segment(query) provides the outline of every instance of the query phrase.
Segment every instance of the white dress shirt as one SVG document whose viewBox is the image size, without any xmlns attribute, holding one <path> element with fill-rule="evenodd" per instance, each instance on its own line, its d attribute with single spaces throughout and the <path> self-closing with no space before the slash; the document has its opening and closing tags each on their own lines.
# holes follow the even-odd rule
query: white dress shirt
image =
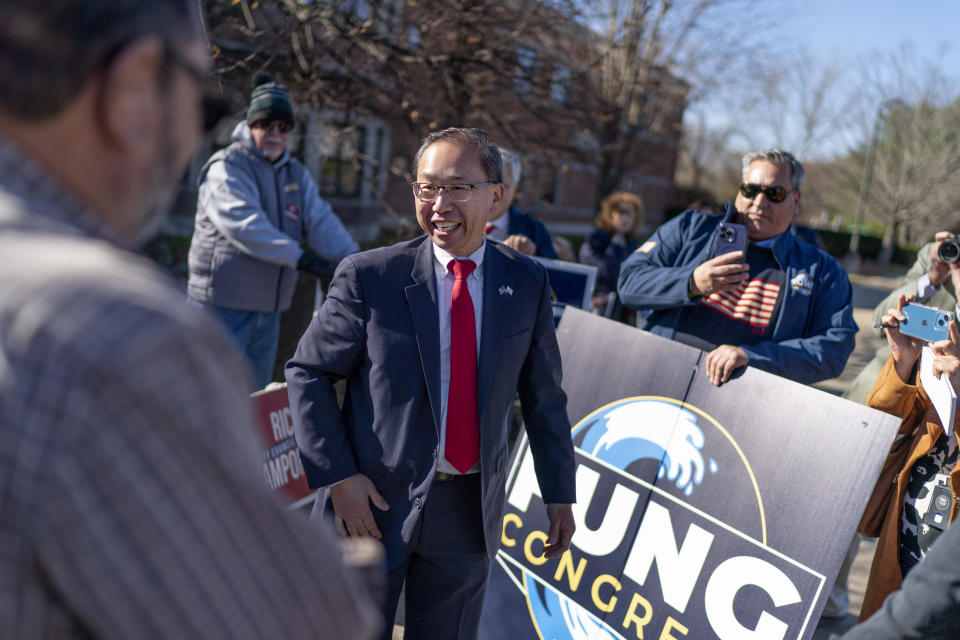
<svg viewBox="0 0 960 640">
<path fill-rule="evenodd" d="M 927 272 L 925 273 L 918 278 L 916 300 L 918 303 L 922 303 L 931 297 L 940 289 L 940 287 L 932 283 Z"/>
<path fill-rule="evenodd" d="M 445 457 L 446 431 L 450 374 L 451 316 L 451 299 L 455 278 L 454 274 L 447 267 L 448 263 L 456 257 L 434 244 L 434 262 L 438 300 L 440 352 L 440 372 L 441 422 L 438 464 L 438 471 L 454 474 L 460 474 Z M 478 358 L 481 338 L 483 283 L 483 260 L 486 242 L 485 240 L 477 250 L 465 258 L 473 261 L 476 266 L 473 272 L 466 278 L 468 290 L 473 304 L 476 327 Z M 468 473 L 479 472 L 479 462 Z"/>
</svg>

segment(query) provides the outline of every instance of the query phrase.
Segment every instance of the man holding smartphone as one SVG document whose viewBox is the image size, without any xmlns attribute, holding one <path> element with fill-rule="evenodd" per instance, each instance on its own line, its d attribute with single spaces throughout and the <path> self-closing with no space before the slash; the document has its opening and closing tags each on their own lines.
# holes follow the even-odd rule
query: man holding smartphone
<svg viewBox="0 0 960 640">
<path fill-rule="evenodd" d="M 711 215 L 689 210 L 664 224 L 623 263 L 617 289 L 625 306 L 649 311 L 643 329 L 707 351 L 706 373 L 715 386 L 727 381 L 746 364 L 806 384 L 838 376 L 852 351 L 857 328 L 852 315 L 852 287 L 840 263 L 823 251 L 796 238 L 789 230 L 799 210 L 804 166 L 791 154 L 778 148 L 744 155 L 742 179 L 733 207 L 728 203 L 723 214 Z M 718 243 L 742 242 L 744 233 L 749 241 L 744 249 L 718 253 Z"/>
</svg>

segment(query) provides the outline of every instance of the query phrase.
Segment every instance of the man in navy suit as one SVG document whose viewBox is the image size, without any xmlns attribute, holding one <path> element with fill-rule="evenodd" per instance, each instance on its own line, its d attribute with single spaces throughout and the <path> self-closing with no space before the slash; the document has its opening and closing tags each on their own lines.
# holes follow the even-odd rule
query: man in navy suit
<svg viewBox="0 0 960 640">
<path fill-rule="evenodd" d="M 574 459 L 546 272 L 537 262 L 483 236 L 484 225 L 503 197 L 501 158 L 485 132 L 475 129 L 448 129 L 427 135 L 415 159 L 417 181 L 413 184 L 418 221 L 427 236 L 346 257 L 339 265 L 321 310 L 310 324 L 286 370 L 298 445 L 310 485 L 321 488 L 313 513 L 332 516 L 341 535 L 381 538 L 388 556 L 387 622 L 392 624 L 401 588 L 406 585 L 405 628 L 409 638 L 476 638 L 489 567 L 499 543 L 508 452 L 508 418 L 518 393 L 550 526 L 543 556 L 557 558 L 568 548 L 573 533 Z M 341 410 L 333 384 L 339 379 L 348 381 Z"/>
</svg>

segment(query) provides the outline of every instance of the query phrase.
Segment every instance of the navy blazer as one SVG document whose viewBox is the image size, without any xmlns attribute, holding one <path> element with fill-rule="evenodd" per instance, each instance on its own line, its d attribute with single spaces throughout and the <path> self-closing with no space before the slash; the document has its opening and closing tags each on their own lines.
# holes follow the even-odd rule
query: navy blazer
<svg viewBox="0 0 960 640">
<path fill-rule="evenodd" d="M 310 487 L 321 488 L 313 511 L 333 517 L 327 486 L 357 473 L 366 474 L 391 507 L 386 513 L 370 505 L 392 568 L 408 543 L 429 492 L 436 469 L 441 421 L 439 319 L 432 241 L 426 235 L 413 240 L 348 256 L 339 264 L 322 306 L 285 367 L 297 441 Z M 484 260 L 482 325 L 478 363 L 478 395 L 484 531 L 488 555 L 492 560 L 499 542 L 508 456 L 508 422 L 515 395 L 519 396 L 542 495 L 546 503 L 571 503 L 575 501 L 573 449 L 561 380 L 561 361 L 554 328 L 547 275 L 542 265 L 496 242 L 487 241 Z M 347 379 L 342 409 L 338 405 L 334 382 Z"/>
</svg>

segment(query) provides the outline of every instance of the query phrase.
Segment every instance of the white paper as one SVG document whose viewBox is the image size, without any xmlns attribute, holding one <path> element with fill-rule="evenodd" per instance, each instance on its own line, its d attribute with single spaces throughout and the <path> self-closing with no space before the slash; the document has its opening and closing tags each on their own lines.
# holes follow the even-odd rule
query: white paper
<svg viewBox="0 0 960 640">
<path fill-rule="evenodd" d="M 952 434 L 957 402 L 956 392 L 946 375 L 941 375 L 940 379 L 934 376 L 932 363 L 933 354 L 928 346 L 923 346 L 919 366 L 919 374 L 920 382 L 938 414 L 945 433 L 948 437 Z"/>
</svg>

